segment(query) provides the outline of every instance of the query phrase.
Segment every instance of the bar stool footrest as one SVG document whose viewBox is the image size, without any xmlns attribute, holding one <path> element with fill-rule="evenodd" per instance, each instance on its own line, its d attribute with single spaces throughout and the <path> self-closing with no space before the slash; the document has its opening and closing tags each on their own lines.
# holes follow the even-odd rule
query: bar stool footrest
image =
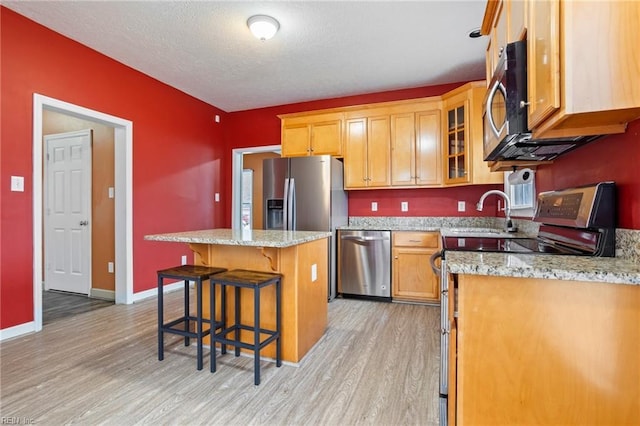
<svg viewBox="0 0 640 426">
<path fill-rule="evenodd" d="M 239 329 L 254 332 L 254 327 L 241 324 L 239 324 L 227 328 L 213 335 L 213 339 L 216 343 L 254 350 L 256 345 L 232 339 L 226 338 L 226 335 Z M 258 348 L 262 349 L 270 343 L 276 340 L 280 335 L 280 333 L 276 331 L 264 329 L 260 328 L 260 333 L 270 335 L 259 343 Z"/>
<path fill-rule="evenodd" d="M 198 336 L 196 331 L 188 331 L 184 330 L 184 325 L 187 320 L 195 325 L 197 324 L 197 317 L 193 316 L 189 316 L 187 317 L 181 317 L 171 321 L 163 324 L 161 328 L 163 332 L 170 333 L 192 338 L 197 338 Z M 214 330 L 222 328 L 222 322 L 216 321 L 214 324 Z M 208 327 L 207 329 L 203 329 L 202 336 L 206 336 L 210 334 L 211 331 Z M 202 324 L 208 326 L 210 323 L 208 319 L 203 319 Z M 181 323 L 182 328 L 175 328 Z"/>
</svg>

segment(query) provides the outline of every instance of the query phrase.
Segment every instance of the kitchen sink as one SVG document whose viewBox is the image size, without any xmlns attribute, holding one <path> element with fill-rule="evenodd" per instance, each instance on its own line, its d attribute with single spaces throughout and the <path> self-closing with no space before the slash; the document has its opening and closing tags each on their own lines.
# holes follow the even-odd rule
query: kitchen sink
<svg viewBox="0 0 640 426">
<path fill-rule="evenodd" d="M 476 238 L 518 238 L 518 233 L 510 233 L 501 229 L 491 228 L 449 228 L 440 230 L 443 237 Z"/>
</svg>

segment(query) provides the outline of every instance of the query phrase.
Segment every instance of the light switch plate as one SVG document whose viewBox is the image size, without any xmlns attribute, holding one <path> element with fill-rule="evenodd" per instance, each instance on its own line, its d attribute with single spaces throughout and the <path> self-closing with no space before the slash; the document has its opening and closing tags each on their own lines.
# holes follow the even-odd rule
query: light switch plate
<svg viewBox="0 0 640 426">
<path fill-rule="evenodd" d="M 20 176 L 11 176 L 11 191 L 18 192 L 24 192 L 24 177 Z"/>
<path fill-rule="evenodd" d="M 312 264 L 311 267 L 311 281 L 314 282 L 317 280 L 317 264 Z"/>
<path fill-rule="evenodd" d="M 458 212 L 465 212 L 466 208 L 466 204 L 465 201 L 458 201 Z"/>
<path fill-rule="evenodd" d="M 215 202 L 219 202 L 220 200 L 220 195 L 219 193 L 215 193 L 214 196 L 214 200 Z"/>
<path fill-rule="evenodd" d="M 378 210 L 378 203 L 376 202 L 371 202 L 371 211 L 374 212 Z"/>
</svg>

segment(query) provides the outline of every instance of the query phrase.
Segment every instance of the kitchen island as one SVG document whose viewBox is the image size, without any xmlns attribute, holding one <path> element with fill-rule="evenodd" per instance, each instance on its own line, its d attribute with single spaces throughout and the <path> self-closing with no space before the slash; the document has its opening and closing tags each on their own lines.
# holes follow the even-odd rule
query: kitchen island
<svg viewBox="0 0 640 426">
<path fill-rule="evenodd" d="M 154 241 L 187 243 L 194 254 L 194 264 L 222 267 L 229 269 L 248 269 L 282 274 L 282 360 L 294 363 L 298 363 L 323 335 L 327 325 L 328 261 L 330 232 L 259 230 L 211 229 L 206 230 L 150 235 L 145 236 L 145 240 Z M 274 288 L 264 288 L 261 303 L 261 324 L 266 329 L 275 328 Z M 242 289 L 242 322 L 253 325 L 253 298 Z M 233 293 L 229 291 L 227 295 L 227 320 L 233 317 Z M 209 297 L 208 284 L 203 289 L 204 313 L 209 311 Z M 264 348 L 263 356 L 275 358 L 275 342 Z M 216 296 L 216 303 L 220 303 L 220 298 Z M 159 265 L 159 269 L 166 265 Z"/>
</svg>

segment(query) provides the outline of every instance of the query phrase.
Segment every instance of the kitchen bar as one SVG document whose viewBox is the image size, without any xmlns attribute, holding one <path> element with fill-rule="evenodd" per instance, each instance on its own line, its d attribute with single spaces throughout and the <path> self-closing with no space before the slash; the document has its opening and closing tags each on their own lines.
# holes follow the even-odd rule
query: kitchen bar
<svg viewBox="0 0 640 426">
<path fill-rule="evenodd" d="M 212 265 L 229 269 L 246 269 L 269 272 L 276 272 L 283 275 L 282 286 L 282 360 L 295 363 L 300 361 L 304 356 L 323 335 L 327 324 L 328 250 L 329 232 L 301 231 L 212 229 L 195 231 L 150 235 L 145 236 L 146 240 L 155 241 L 188 243 L 195 256 L 195 264 Z M 274 296 L 272 289 L 265 289 L 261 313 L 261 323 L 267 328 L 275 326 L 275 314 L 272 301 Z M 253 313 L 253 299 L 248 297 L 242 297 L 242 322 L 252 324 L 252 319 L 249 314 L 245 319 L 245 313 Z M 265 347 L 264 357 L 275 358 L 275 344 Z M 204 312 L 208 312 L 208 285 L 203 288 Z M 228 306 L 232 307 L 233 295 L 228 293 Z M 233 315 L 232 309 L 227 309 L 227 317 Z"/>
</svg>

